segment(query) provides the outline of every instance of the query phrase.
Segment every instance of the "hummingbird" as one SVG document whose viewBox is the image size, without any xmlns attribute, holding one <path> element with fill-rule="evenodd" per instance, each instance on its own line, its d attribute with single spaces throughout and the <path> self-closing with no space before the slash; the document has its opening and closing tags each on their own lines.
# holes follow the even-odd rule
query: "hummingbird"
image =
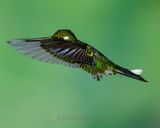
<svg viewBox="0 0 160 128">
<path fill-rule="evenodd" d="M 36 60 L 42 61 L 44 62 L 56 64 L 60 64 L 75 68 L 80 68 L 84 70 L 93 76 L 93 78 L 97 80 L 98 81 L 105 75 L 112 75 L 119 74 L 139 80 L 144 82 L 148 82 L 144 78 L 140 76 L 143 70 L 141 69 L 130 70 L 121 66 L 117 65 L 95 48 L 92 46 L 86 43 L 79 40 L 71 30 L 67 29 L 60 29 L 55 32 L 52 36 L 46 37 L 37 38 L 25 39 L 15 39 L 7 42 L 17 50 L 17 51 L 30 57 Z"/>
</svg>

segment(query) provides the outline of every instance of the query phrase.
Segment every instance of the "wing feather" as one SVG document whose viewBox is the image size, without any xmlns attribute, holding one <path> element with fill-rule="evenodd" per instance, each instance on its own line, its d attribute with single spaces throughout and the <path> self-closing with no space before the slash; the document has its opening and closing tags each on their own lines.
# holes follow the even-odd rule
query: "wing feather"
<svg viewBox="0 0 160 128">
<path fill-rule="evenodd" d="M 91 66 L 95 65 L 95 61 L 93 56 L 88 56 L 86 52 L 87 46 L 81 43 L 67 41 L 63 40 L 59 40 L 52 38 L 43 37 L 43 38 L 25 39 L 21 39 L 10 41 L 9 44 L 10 44 L 18 51 L 24 54 L 33 58 L 34 59 L 50 63 L 63 64 L 73 67 L 79 67 L 80 64 L 86 64 Z"/>
<path fill-rule="evenodd" d="M 22 53 L 37 60 L 46 62 L 50 63 L 63 64 L 70 67 L 76 67 L 79 65 L 75 64 L 69 63 L 62 60 L 59 60 L 61 59 L 55 57 L 54 54 L 52 54 L 48 52 L 42 47 L 41 46 L 42 43 L 41 40 L 48 39 L 48 38 L 37 38 L 33 39 L 20 39 L 9 41 L 8 43 L 14 47 L 15 49 L 21 53 Z M 62 48 L 58 48 L 56 49 L 57 51 L 61 49 Z M 49 50 L 48 48 L 49 52 L 51 48 L 52 51 L 51 47 Z"/>
<path fill-rule="evenodd" d="M 42 47 L 52 54 L 56 55 L 59 58 L 65 58 L 63 59 L 67 60 L 72 63 L 77 63 L 77 64 L 81 63 L 91 65 L 95 65 L 94 57 L 92 56 L 88 56 L 86 52 L 86 49 L 87 47 L 79 43 L 77 43 L 66 41 L 57 41 L 54 43 L 52 43 L 48 44 L 50 43 L 45 44 L 45 43 L 41 45 Z"/>
</svg>

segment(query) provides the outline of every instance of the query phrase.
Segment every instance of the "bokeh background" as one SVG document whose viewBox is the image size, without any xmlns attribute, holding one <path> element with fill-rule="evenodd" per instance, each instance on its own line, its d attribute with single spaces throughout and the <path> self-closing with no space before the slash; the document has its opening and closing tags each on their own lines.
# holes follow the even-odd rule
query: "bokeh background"
<svg viewBox="0 0 160 128">
<path fill-rule="evenodd" d="M 160 122 L 160 58 L 160 0 L 58 0 L 0 0 L 0 127 L 3 128 L 76 128 L 96 128 L 100 127 L 117 128 L 160 128 Z M 143 75 L 150 83 L 145 83 L 121 76 L 104 77 L 100 82 L 95 81 L 88 73 L 78 69 L 72 69 L 64 66 L 48 64 L 33 60 L 25 56 L 20 54 L 7 44 L 6 41 L 16 38 L 28 38 L 48 36 L 53 34 L 56 30 L 63 28 L 67 28 L 72 30 L 77 36 L 81 40 L 90 44 L 98 49 L 108 57 L 118 64 L 131 69 L 138 68 L 143 68 L 144 72 Z"/>
</svg>

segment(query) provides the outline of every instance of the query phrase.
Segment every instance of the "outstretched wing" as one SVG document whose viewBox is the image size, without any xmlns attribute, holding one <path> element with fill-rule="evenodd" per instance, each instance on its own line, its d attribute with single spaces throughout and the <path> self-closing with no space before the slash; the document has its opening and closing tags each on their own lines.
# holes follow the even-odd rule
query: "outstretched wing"
<svg viewBox="0 0 160 128">
<path fill-rule="evenodd" d="M 16 48 L 16 50 L 24 54 L 33 58 L 34 59 L 46 62 L 53 63 L 62 64 L 73 67 L 79 67 L 79 64 L 95 65 L 94 57 L 92 56 L 87 55 L 86 48 L 88 48 L 84 45 L 79 43 L 61 40 L 52 38 L 45 37 L 43 38 L 25 39 L 20 39 L 7 42 L 12 45 L 12 46 Z"/>
</svg>

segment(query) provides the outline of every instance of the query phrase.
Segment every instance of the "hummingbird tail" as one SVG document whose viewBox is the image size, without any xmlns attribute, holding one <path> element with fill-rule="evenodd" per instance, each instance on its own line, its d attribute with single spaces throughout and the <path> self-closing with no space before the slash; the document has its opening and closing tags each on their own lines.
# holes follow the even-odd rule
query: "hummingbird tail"
<svg viewBox="0 0 160 128">
<path fill-rule="evenodd" d="M 129 70 L 120 66 L 116 65 L 116 72 L 119 74 L 129 77 L 139 80 L 144 82 L 148 82 L 148 81 L 144 79 L 144 78 L 140 76 L 143 70 L 141 69 Z"/>
</svg>

